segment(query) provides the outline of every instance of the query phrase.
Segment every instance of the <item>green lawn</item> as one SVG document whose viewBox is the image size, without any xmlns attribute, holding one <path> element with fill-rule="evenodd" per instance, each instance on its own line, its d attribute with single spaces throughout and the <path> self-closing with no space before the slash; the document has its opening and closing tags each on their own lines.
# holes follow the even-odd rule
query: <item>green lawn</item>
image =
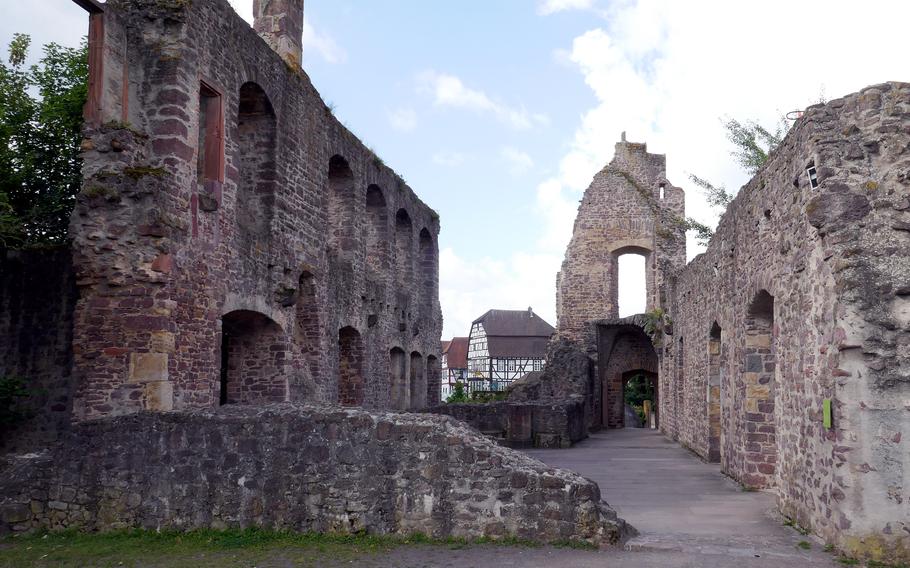
<svg viewBox="0 0 910 568">
<path fill-rule="evenodd" d="M 88 533 L 70 532 L 8 537 L 0 541 L 0 568 L 45 567 L 99 568 L 103 567 L 182 568 L 290 566 L 331 566 L 347 564 L 359 557 L 380 555 L 400 546 L 431 545 L 455 548 L 488 542 L 484 540 L 469 541 L 461 539 L 434 540 L 421 535 L 406 538 L 389 536 L 304 534 L 273 532 L 252 529 L 224 531 L 203 530 L 185 533 L 141 531 L 129 531 L 106 533 Z M 508 540 L 496 544 L 515 546 L 538 546 L 526 541 Z M 589 548 L 584 545 L 566 542 L 563 546 Z"/>
</svg>

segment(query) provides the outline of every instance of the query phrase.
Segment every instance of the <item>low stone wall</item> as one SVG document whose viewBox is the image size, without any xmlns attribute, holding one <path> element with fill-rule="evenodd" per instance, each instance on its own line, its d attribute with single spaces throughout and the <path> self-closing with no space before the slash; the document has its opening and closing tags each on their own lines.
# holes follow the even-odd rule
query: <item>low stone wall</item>
<svg viewBox="0 0 910 568">
<path fill-rule="evenodd" d="M 597 485 L 572 472 L 551 468 L 523 454 L 499 446 L 454 419 L 426 414 L 373 413 L 356 409 L 320 408 L 281 404 L 259 408 L 234 406 L 212 411 L 146 413 L 104 419 L 75 426 L 61 443 L 41 455 L 7 456 L 0 464 L 0 532 L 77 528 L 85 530 L 104 530 L 134 527 L 181 530 L 254 526 L 278 530 L 386 534 L 424 534 L 436 537 L 516 537 L 546 542 L 565 539 L 616 545 L 631 531 L 601 499 Z"/>
<path fill-rule="evenodd" d="M 494 437 L 503 445 L 511 447 L 566 448 L 587 436 L 584 421 L 584 401 L 580 396 L 569 400 L 546 402 L 513 402 L 507 401 L 482 404 L 446 404 L 429 409 L 428 412 L 447 415 L 467 423 L 483 433 Z"/>
</svg>

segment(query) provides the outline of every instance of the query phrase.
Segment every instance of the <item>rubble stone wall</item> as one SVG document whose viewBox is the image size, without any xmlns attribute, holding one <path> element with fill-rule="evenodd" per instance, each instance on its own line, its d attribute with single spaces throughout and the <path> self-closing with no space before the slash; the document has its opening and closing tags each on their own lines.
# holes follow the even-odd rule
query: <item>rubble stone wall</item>
<svg viewBox="0 0 910 568">
<path fill-rule="evenodd" d="M 77 392 L 73 411 L 77 420 L 155 410 L 214 407 L 243 380 L 243 392 L 257 399 L 359 404 L 371 408 L 389 408 L 392 349 L 414 354 L 422 366 L 419 384 L 427 393 L 408 393 L 407 399 L 424 406 L 438 403 L 441 314 L 438 299 L 438 216 L 387 166 L 336 119 L 293 58 L 286 62 L 223 0 L 179 2 L 109 0 L 104 6 L 101 67 L 93 69 L 92 99 L 101 102 L 86 128 L 83 146 L 84 184 L 71 225 L 80 298 L 75 310 L 74 351 Z M 339 392 L 339 378 L 344 372 L 356 388 L 354 394 Z M 253 349 L 268 328 L 268 351 Z M 295 10 L 302 1 L 281 4 Z"/>
<path fill-rule="evenodd" d="M 781 511 L 832 542 L 857 554 L 881 558 L 907 558 L 910 553 L 910 450 L 910 299 L 910 84 L 889 82 L 807 110 L 766 164 L 729 206 L 706 252 L 679 273 L 670 295 L 673 335 L 665 338 L 660 377 L 662 429 L 703 456 L 710 457 L 711 329 L 720 330 L 719 364 L 721 444 L 719 450 L 723 470 L 748 486 L 775 488 Z M 832 404 L 832 426 L 824 426 L 825 400 Z M 819 185 L 813 188 L 807 169 L 816 169 Z"/>
<path fill-rule="evenodd" d="M 584 399 L 575 396 L 573 399 L 548 402 L 499 402 L 480 404 L 445 404 L 428 409 L 428 412 L 447 415 L 467 423 L 484 434 L 492 436 L 507 447 L 566 448 L 588 436 L 584 419 Z"/>
<path fill-rule="evenodd" d="M 27 419 L 8 428 L 0 427 L 0 451 L 23 451 L 50 443 L 68 426 L 71 417 L 73 392 L 72 373 L 72 358 L 73 312 L 77 296 L 70 251 L 63 248 L 49 251 L 0 251 L 0 376 L 20 377 L 30 393 L 25 409 L 28 414 Z"/>
<path fill-rule="evenodd" d="M 660 294 L 668 275 L 685 264 L 685 193 L 666 179 L 666 156 L 648 153 L 646 145 L 622 141 L 617 143 L 614 160 L 596 175 L 583 196 L 574 225 L 573 234 L 557 279 L 557 332 L 560 337 L 592 344 L 597 338 L 585 334 L 593 330 L 585 324 L 592 320 L 618 318 L 618 259 L 627 252 L 645 256 L 647 311 L 661 305 Z"/>
<path fill-rule="evenodd" d="M 409 535 L 419 533 L 434 537 L 513 537 L 543 541 L 575 540 L 598 544 L 618 544 L 633 531 L 601 499 L 597 485 L 574 473 L 549 467 L 519 452 L 504 448 L 451 418 L 427 414 L 373 413 L 356 409 L 302 407 L 282 403 L 259 408 L 238 406 L 188 412 L 144 413 L 85 422 L 76 425 L 66 441 L 45 454 L 9 457 L 0 466 L 0 532 L 74 528 L 97 530 L 129 528 L 176 529 L 259 527 L 278 530 Z"/>
</svg>

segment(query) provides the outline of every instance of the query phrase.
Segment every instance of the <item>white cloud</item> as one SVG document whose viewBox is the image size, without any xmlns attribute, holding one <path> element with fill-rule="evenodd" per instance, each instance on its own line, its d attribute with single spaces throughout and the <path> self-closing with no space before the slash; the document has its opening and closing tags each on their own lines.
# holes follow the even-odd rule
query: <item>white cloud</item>
<svg viewBox="0 0 910 568">
<path fill-rule="evenodd" d="M 417 125 L 417 115 L 415 111 L 409 108 L 400 108 L 388 113 L 389 122 L 394 129 L 403 132 L 409 132 L 414 130 Z"/>
<path fill-rule="evenodd" d="M 518 130 L 524 130 L 529 129 L 536 125 L 545 125 L 549 123 L 549 119 L 545 114 L 528 112 L 524 107 L 514 108 L 495 101 L 484 92 L 467 87 L 460 78 L 450 74 L 440 73 L 431 70 L 418 74 L 418 83 L 419 91 L 433 95 L 435 105 L 466 109 L 482 113 L 489 113 L 495 116 L 502 122 Z"/>
<path fill-rule="evenodd" d="M 510 146 L 501 148 L 500 155 L 503 160 L 508 164 L 508 169 L 511 175 L 515 176 L 519 176 L 525 173 L 533 167 L 534 163 L 532 158 L 526 153 Z"/>
<path fill-rule="evenodd" d="M 566 10 L 581 9 L 589 9 L 593 7 L 593 0 L 542 0 L 538 6 L 538 13 L 542 15 L 547 15 Z"/>
<path fill-rule="evenodd" d="M 568 150 L 559 161 L 559 172 L 537 185 L 537 209 L 545 219 L 537 250 L 554 252 L 563 251 L 570 238 L 579 198 L 595 173 L 612 158 L 614 144 L 625 130 L 630 141 L 647 142 L 650 152 L 668 154 L 668 179 L 687 190 L 687 213 L 712 224 L 718 217 L 686 178 L 690 171 L 735 190 L 748 178 L 734 162 L 720 119 L 724 116 L 758 120 L 772 126 L 783 112 L 814 104 L 822 90 L 830 96 L 840 96 L 878 82 L 900 79 L 905 67 L 897 53 L 903 53 L 901 25 L 910 17 L 910 5 L 875 2 L 858 12 L 850 2 L 790 2 L 771 0 L 745 18 L 736 3 L 716 2 L 686 3 L 667 0 L 639 0 L 612 4 L 601 25 L 575 38 L 570 51 L 554 50 L 555 60 L 574 64 L 598 101 L 584 114 Z M 847 43 L 825 39 L 851 36 L 855 29 L 876 29 L 878 57 L 871 57 Z M 780 13 L 788 13 L 787 22 L 812 22 L 812 26 L 779 41 L 762 41 L 789 26 L 778 19 Z M 641 287 L 637 277 L 622 275 L 620 297 L 629 296 L 631 287 Z M 555 280 L 542 269 L 537 277 L 546 283 Z M 552 2 L 554 9 L 573 7 L 565 2 Z M 885 9 L 893 10 L 886 22 L 878 16 Z M 694 242 L 689 243 L 689 258 L 699 251 Z M 826 29 L 824 37 L 812 31 Z"/>
<path fill-rule="evenodd" d="M 433 155 L 431 159 L 434 164 L 446 167 L 456 167 L 461 165 L 467 160 L 466 156 L 458 152 L 450 151 L 439 151 Z"/>
<path fill-rule="evenodd" d="M 440 251 L 440 300 L 445 310 L 443 337 L 466 336 L 470 330 L 470 323 L 489 309 L 526 309 L 531 306 L 537 314 L 555 326 L 555 306 L 553 284 L 562 257 L 557 255 L 516 252 L 506 261 L 486 257 L 468 260 L 457 255 L 450 247 Z M 543 281 L 540 274 L 547 274 L 547 278 Z"/>
<path fill-rule="evenodd" d="M 327 63 L 334 64 L 344 63 L 347 59 L 347 54 L 345 50 L 339 46 L 331 35 L 317 31 L 305 18 L 304 24 L 303 37 L 303 49 L 305 55 L 310 49 L 319 54 Z"/>
</svg>

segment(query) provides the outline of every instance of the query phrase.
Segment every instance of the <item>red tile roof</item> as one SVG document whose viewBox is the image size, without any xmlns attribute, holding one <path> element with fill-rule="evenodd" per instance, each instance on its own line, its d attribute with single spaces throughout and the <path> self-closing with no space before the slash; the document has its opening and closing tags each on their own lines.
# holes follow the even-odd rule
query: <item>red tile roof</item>
<svg viewBox="0 0 910 568">
<path fill-rule="evenodd" d="M 447 367 L 453 369 L 463 369 L 467 368 L 467 361 L 468 341 L 468 337 L 454 337 L 442 352 L 447 356 Z"/>
</svg>

